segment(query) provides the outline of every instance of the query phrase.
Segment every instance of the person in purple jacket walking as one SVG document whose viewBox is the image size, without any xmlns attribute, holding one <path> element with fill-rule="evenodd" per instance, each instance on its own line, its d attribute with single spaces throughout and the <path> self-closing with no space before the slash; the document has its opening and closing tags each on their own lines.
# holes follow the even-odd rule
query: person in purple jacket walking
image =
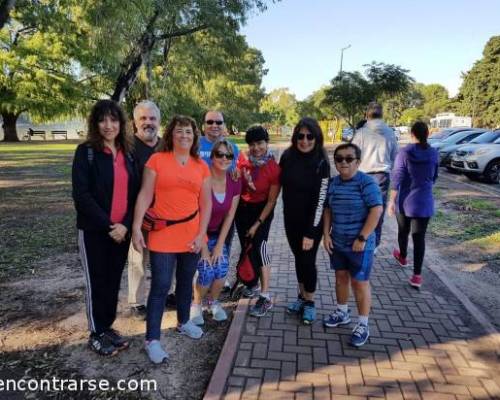
<svg viewBox="0 0 500 400">
<path fill-rule="evenodd" d="M 408 283 L 413 287 L 420 288 L 423 282 L 421 273 L 425 250 L 425 235 L 429 221 L 434 213 L 434 203 L 432 187 L 438 177 L 438 152 L 427 143 L 429 132 L 427 125 L 423 122 L 415 122 L 411 129 L 411 136 L 413 143 L 400 150 L 396 158 L 391 180 L 391 190 L 388 211 L 389 215 L 396 215 L 398 226 L 398 236 L 399 250 L 394 249 L 393 255 L 401 266 L 407 266 L 407 255 L 408 239 L 411 231 L 414 250 L 414 272 Z"/>
</svg>

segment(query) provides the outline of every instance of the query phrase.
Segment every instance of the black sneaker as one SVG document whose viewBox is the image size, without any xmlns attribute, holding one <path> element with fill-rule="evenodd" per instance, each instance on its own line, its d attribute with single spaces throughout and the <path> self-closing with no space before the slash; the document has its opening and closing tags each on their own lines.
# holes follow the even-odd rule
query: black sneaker
<svg viewBox="0 0 500 400">
<path fill-rule="evenodd" d="M 108 336 L 104 333 L 98 335 L 96 334 L 91 334 L 89 338 L 88 344 L 89 348 L 99 355 L 104 356 L 113 356 L 117 354 L 118 350 L 113 344 Z"/>
<path fill-rule="evenodd" d="M 176 298 L 175 293 L 170 293 L 172 294 L 168 294 L 165 305 L 166 308 L 176 308 Z"/>
<path fill-rule="evenodd" d="M 135 306 L 131 307 L 131 313 L 132 315 L 142 319 L 145 319 L 147 314 L 147 310 L 145 305 L 138 305 L 140 306 Z"/>
<path fill-rule="evenodd" d="M 120 351 L 123 350 L 127 349 L 129 346 L 129 342 L 120 335 L 117 331 L 113 329 L 110 329 L 104 333 L 109 339 L 116 349 Z"/>
</svg>

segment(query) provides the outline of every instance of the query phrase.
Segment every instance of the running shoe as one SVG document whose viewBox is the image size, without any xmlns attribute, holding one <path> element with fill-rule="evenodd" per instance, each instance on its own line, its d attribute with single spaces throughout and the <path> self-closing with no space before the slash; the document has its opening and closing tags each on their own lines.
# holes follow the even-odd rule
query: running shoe
<svg viewBox="0 0 500 400">
<path fill-rule="evenodd" d="M 305 300 L 301 297 L 297 297 L 297 299 L 288 305 L 286 311 L 290 314 L 300 314 L 303 310 Z"/>
<path fill-rule="evenodd" d="M 273 305 L 270 299 L 268 299 L 260 295 L 256 303 L 250 310 L 250 315 L 257 317 L 261 317 L 266 315 L 268 311 L 272 308 Z"/>
<path fill-rule="evenodd" d="M 212 314 L 214 320 L 218 322 L 224 321 L 227 320 L 227 315 L 224 309 L 223 309 L 218 301 L 214 301 L 210 307 L 210 311 Z"/>
<path fill-rule="evenodd" d="M 351 338 L 351 344 L 356 347 L 359 347 L 365 344 L 369 337 L 369 328 L 368 326 L 361 323 L 358 323 L 353 330 Z"/>
<path fill-rule="evenodd" d="M 329 327 L 336 327 L 340 325 L 345 325 L 350 323 L 351 322 L 350 315 L 350 311 L 344 312 L 339 309 L 336 309 L 333 313 L 325 317 L 324 316 L 323 322 L 324 326 Z"/>
<path fill-rule="evenodd" d="M 395 249 L 393 251 L 393 256 L 397 261 L 401 267 L 406 267 L 408 264 L 407 259 L 402 257 L 399 250 Z"/>
<path fill-rule="evenodd" d="M 169 355 L 163 349 L 159 340 L 153 340 L 145 343 L 144 348 L 150 360 L 155 364 L 160 364 L 168 360 Z"/>
<path fill-rule="evenodd" d="M 117 354 L 118 350 L 113 344 L 110 339 L 105 333 L 98 334 L 100 335 L 95 334 L 91 334 L 89 338 L 88 343 L 89 348 L 99 355 L 104 356 L 113 356 Z"/>
<path fill-rule="evenodd" d="M 314 303 L 315 302 L 306 302 L 304 305 L 303 309 L 302 320 L 305 325 L 311 325 L 314 321 L 316 318 L 316 309 Z"/>
<path fill-rule="evenodd" d="M 203 311 L 202 306 L 201 304 L 192 304 L 190 310 L 191 321 L 196 325 L 204 325 Z"/>
<path fill-rule="evenodd" d="M 105 330 L 104 335 L 106 335 L 117 350 L 124 350 L 128 348 L 129 346 L 129 342 L 119 334 L 120 333 L 113 329 L 110 329 L 106 331 Z"/>
<path fill-rule="evenodd" d="M 190 320 L 187 322 L 177 327 L 177 331 L 181 334 L 187 335 L 189 337 L 193 339 L 199 339 L 202 337 L 203 333 L 202 329 L 196 325 Z"/>
<path fill-rule="evenodd" d="M 258 288 L 257 286 L 252 288 L 246 287 L 244 288 L 242 292 L 242 296 L 246 298 L 254 298 L 258 293 Z"/>
<path fill-rule="evenodd" d="M 419 288 L 422 286 L 423 280 L 421 275 L 412 275 L 408 282 L 409 282 L 410 286 L 411 286 L 418 289 Z"/>
</svg>

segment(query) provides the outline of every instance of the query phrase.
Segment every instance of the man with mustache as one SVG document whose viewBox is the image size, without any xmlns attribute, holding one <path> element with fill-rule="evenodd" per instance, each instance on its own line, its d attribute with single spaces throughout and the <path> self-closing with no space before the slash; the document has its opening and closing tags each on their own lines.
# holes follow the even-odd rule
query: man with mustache
<svg viewBox="0 0 500 400">
<path fill-rule="evenodd" d="M 140 176 L 142 177 L 144 167 L 150 156 L 154 153 L 159 142 L 159 133 L 161 117 L 159 108 L 153 101 L 145 100 L 137 104 L 133 112 L 134 123 L 136 130 L 134 137 L 134 148 Z M 145 317 L 146 313 L 146 300 L 145 275 L 146 267 L 149 262 L 149 253 L 147 249 L 144 249 L 142 254 L 136 251 L 131 244 L 129 251 L 128 258 L 128 300 L 132 313 L 140 317 Z"/>
</svg>

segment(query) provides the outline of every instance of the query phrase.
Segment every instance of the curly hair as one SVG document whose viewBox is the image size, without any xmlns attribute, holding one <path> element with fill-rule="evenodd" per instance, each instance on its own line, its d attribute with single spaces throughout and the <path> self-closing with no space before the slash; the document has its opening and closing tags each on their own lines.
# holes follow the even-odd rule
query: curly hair
<svg viewBox="0 0 500 400">
<path fill-rule="evenodd" d="M 192 128 L 194 136 L 193 139 L 193 143 L 190 149 L 190 156 L 196 159 L 200 158 L 198 152 L 199 144 L 199 133 L 196 122 L 193 118 L 187 116 L 179 115 L 175 115 L 171 120 L 165 130 L 162 138 L 162 142 L 159 148 L 159 151 L 166 152 L 170 152 L 174 150 L 173 141 L 173 132 L 177 126 L 184 127 L 189 126 Z"/>
<path fill-rule="evenodd" d="M 127 153 L 131 151 L 133 146 L 132 137 L 127 130 L 127 120 L 124 112 L 119 104 L 111 100 L 99 100 L 92 108 L 88 120 L 88 125 L 86 142 L 94 149 L 101 152 L 104 148 L 104 140 L 99 130 L 99 124 L 106 116 L 110 116 L 119 121 L 119 133 L 115 140 L 116 147 Z"/>
</svg>

